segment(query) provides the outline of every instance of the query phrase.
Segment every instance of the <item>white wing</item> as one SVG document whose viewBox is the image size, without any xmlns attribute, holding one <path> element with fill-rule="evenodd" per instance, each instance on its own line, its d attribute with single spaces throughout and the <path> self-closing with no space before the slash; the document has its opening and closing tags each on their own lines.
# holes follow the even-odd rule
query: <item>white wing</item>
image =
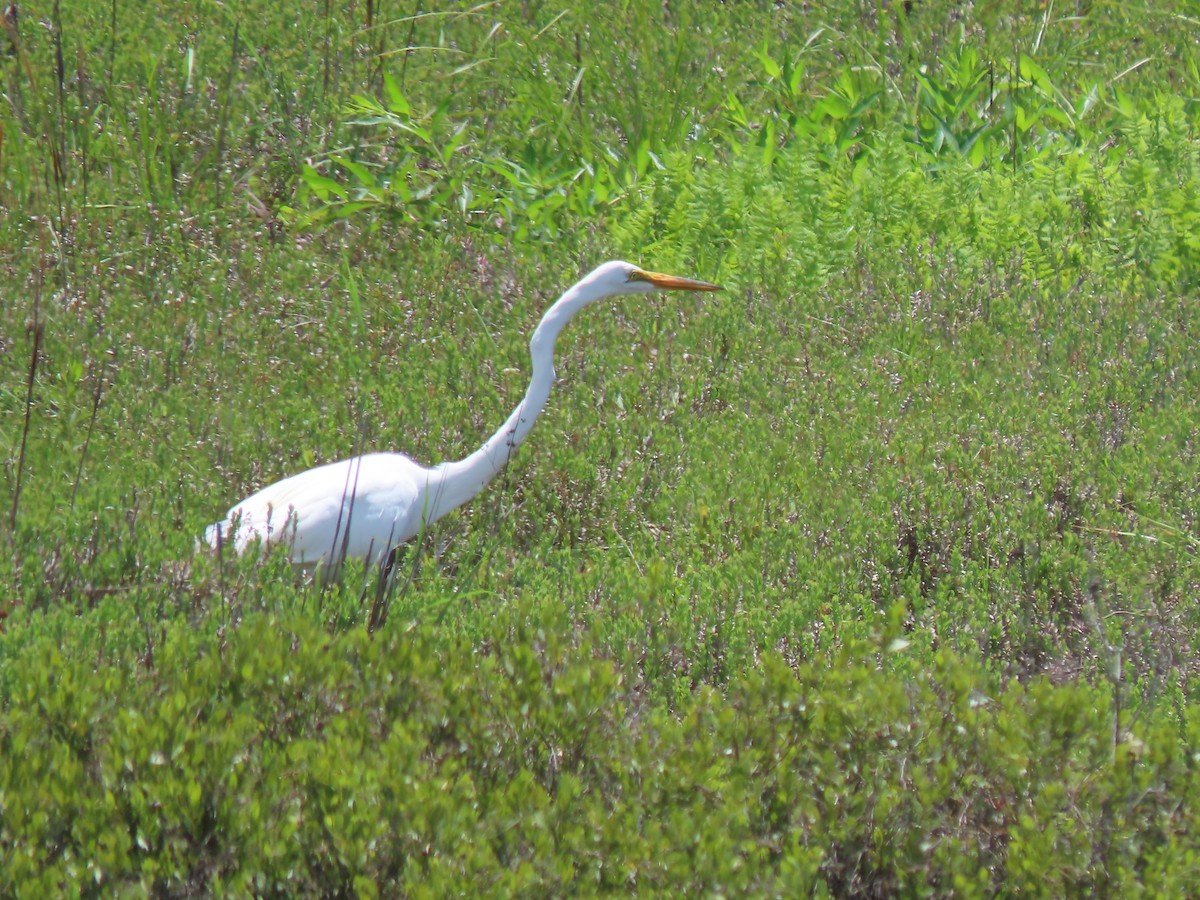
<svg viewBox="0 0 1200 900">
<path fill-rule="evenodd" d="M 419 533 L 429 471 L 401 453 L 374 453 L 314 468 L 268 486 L 231 508 L 225 520 L 206 529 L 206 542 L 215 547 L 219 539 L 242 553 L 249 544 L 264 539 L 269 543 L 288 543 L 294 563 L 311 565 L 321 561 L 360 557 L 370 561 Z"/>
</svg>

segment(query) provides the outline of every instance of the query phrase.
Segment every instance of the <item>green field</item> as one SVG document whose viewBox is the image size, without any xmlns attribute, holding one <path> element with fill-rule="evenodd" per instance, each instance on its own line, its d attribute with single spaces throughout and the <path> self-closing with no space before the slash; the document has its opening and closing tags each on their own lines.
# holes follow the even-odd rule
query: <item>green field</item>
<svg viewBox="0 0 1200 900">
<path fill-rule="evenodd" d="M 1200 11 L 1194 2 L 852 2 L 404 3 L 65 3 L 26 2 L 0 36 L 0 886 L 2 895 L 553 896 L 603 894 L 1186 896 L 1200 881 Z M 546 306 L 593 265 L 611 258 L 723 284 L 721 294 L 621 297 L 584 310 L 558 341 L 556 392 L 527 443 L 486 491 L 404 552 L 393 580 L 353 564 L 331 585 L 304 580 L 280 553 L 215 554 L 197 540 L 238 499 L 283 476 L 367 450 L 399 450 L 426 464 L 467 456 L 506 418 L 528 384 L 528 337 Z"/>
</svg>

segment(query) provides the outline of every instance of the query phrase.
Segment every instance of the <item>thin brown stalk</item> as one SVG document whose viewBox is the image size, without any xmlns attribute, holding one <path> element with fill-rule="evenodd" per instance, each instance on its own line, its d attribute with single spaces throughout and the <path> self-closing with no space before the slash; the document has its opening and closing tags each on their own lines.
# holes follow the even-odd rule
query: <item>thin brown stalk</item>
<svg viewBox="0 0 1200 900">
<path fill-rule="evenodd" d="M 40 317 L 40 288 L 34 296 L 32 332 L 32 349 L 27 379 L 24 422 L 18 459 L 15 486 L 10 514 L 10 527 L 15 529 L 22 486 L 28 435 L 31 427 L 32 401 L 44 327 L 44 323 Z"/>
<path fill-rule="evenodd" d="M 96 385 L 93 400 L 93 404 L 87 432 L 81 453 L 71 496 L 70 508 L 73 513 L 76 505 L 77 495 L 96 422 L 103 394 L 104 382 L 103 373 L 96 380 Z"/>
</svg>

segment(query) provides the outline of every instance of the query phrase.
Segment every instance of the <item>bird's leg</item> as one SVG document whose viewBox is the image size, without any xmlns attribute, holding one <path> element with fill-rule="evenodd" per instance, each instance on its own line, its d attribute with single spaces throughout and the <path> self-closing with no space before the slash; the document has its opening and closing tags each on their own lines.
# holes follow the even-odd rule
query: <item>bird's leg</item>
<svg viewBox="0 0 1200 900">
<path fill-rule="evenodd" d="M 381 565 L 381 570 L 380 583 L 385 584 L 389 583 L 399 561 L 402 547 L 400 544 L 391 548 L 384 556 Z"/>
<path fill-rule="evenodd" d="M 382 625 L 386 620 L 391 597 L 393 590 L 393 579 L 396 573 L 403 545 L 396 545 L 381 556 L 378 579 L 376 583 L 376 595 L 368 619 L 368 631 L 373 632 Z"/>
</svg>

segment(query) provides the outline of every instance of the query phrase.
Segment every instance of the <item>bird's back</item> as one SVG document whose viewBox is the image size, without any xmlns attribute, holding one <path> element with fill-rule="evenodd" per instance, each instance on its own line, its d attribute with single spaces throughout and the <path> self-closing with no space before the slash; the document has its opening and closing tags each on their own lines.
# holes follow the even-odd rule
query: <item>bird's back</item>
<svg viewBox="0 0 1200 900">
<path fill-rule="evenodd" d="M 260 490 L 231 509 L 225 520 L 206 529 L 206 541 L 215 548 L 219 540 L 234 547 L 239 554 L 254 541 L 289 544 L 293 562 L 308 565 L 351 557 L 373 560 L 419 533 L 429 471 L 401 453 L 375 453 L 321 466 L 287 478 Z"/>
</svg>

